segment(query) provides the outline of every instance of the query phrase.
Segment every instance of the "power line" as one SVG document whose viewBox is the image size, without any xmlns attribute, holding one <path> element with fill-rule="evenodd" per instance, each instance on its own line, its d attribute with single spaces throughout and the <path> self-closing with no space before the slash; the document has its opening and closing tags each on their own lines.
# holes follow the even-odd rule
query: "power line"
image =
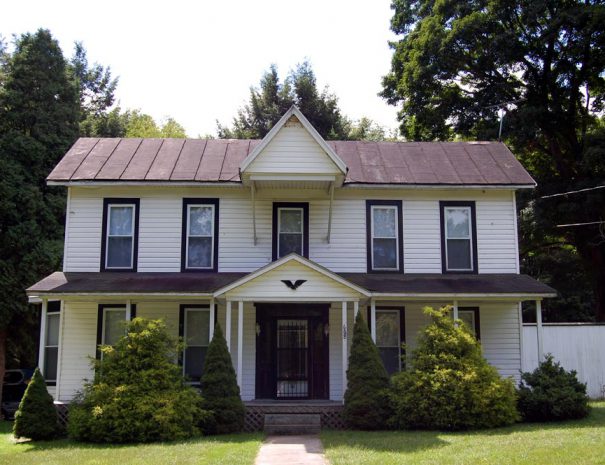
<svg viewBox="0 0 605 465">
<path fill-rule="evenodd" d="M 595 222 L 577 223 L 571 224 L 567 224 L 557 225 L 558 228 L 569 227 L 574 227 L 590 225 L 605 224 L 605 221 L 597 221 Z"/>
<path fill-rule="evenodd" d="M 605 188 L 605 185 L 600 185 L 602 186 L 599 186 L 572 191 L 561 193 L 554 194 L 543 196 L 542 195 L 541 199 L 555 198 L 553 197 L 565 196 L 580 193 L 596 190 Z"/>
</svg>

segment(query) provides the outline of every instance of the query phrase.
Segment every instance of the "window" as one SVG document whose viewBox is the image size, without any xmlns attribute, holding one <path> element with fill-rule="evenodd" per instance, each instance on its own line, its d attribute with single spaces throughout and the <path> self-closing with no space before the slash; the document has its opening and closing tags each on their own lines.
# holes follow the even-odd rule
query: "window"
<svg viewBox="0 0 605 465">
<path fill-rule="evenodd" d="M 462 321 L 475 337 L 478 340 L 480 340 L 480 328 L 479 307 L 460 307 L 458 310 L 458 318 Z"/>
<path fill-rule="evenodd" d="M 368 200 L 366 204 L 366 214 L 368 245 L 367 249 L 368 259 L 368 272 L 374 271 L 387 272 L 403 272 L 403 248 L 402 233 L 401 229 L 402 225 L 402 210 L 400 201 L 390 201 Z"/>
<path fill-rule="evenodd" d="M 59 340 L 60 318 L 60 301 L 52 301 L 48 303 L 45 319 L 44 351 L 43 372 L 45 379 L 48 385 L 56 385 L 57 376 Z"/>
<path fill-rule="evenodd" d="M 102 252 L 101 271 L 136 271 L 138 240 L 138 223 L 139 199 L 104 199 Z"/>
<path fill-rule="evenodd" d="M 135 317 L 136 311 L 136 306 L 131 304 L 130 315 L 128 315 L 128 310 L 126 305 L 108 305 L 100 304 L 98 311 L 97 334 L 97 346 L 104 345 L 114 346 L 120 338 L 125 335 L 125 322 Z M 100 350 L 97 350 L 97 358 L 101 358 L 102 354 Z"/>
<path fill-rule="evenodd" d="M 182 245 L 182 271 L 217 271 L 218 239 L 218 199 L 193 199 L 183 199 L 183 222 Z"/>
<path fill-rule="evenodd" d="M 199 382 L 203 370 L 206 353 L 209 345 L 210 337 L 210 309 L 207 307 L 201 307 L 181 306 L 180 313 L 180 317 L 179 332 L 186 345 L 182 355 L 183 374 L 191 381 L 195 383 Z"/>
<path fill-rule="evenodd" d="M 440 202 L 440 206 L 442 246 L 442 269 L 444 273 L 448 272 L 465 273 L 477 273 L 477 265 L 476 227 L 475 214 L 475 206 L 474 202 Z"/>
<path fill-rule="evenodd" d="M 308 203 L 273 203 L 273 261 L 292 253 L 296 253 L 307 258 L 309 255 L 309 245 L 308 234 L 309 230 L 308 213 Z"/>
<path fill-rule="evenodd" d="M 405 325 L 404 327 L 405 316 L 403 308 L 383 307 L 376 307 L 376 345 L 378 349 L 386 371 L 391 375 L 401 370 L 402 364 L 402 345 L 405 339 Z M 369 317 L 367 321 L 372 321 Z"/>
</svg>

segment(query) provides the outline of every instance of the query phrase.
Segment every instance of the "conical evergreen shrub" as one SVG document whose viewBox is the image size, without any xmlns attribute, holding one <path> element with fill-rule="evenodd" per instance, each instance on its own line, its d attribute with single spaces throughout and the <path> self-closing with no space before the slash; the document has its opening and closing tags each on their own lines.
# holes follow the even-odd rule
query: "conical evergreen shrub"
<svg viewBox="0 0 605 465">
<path fill-rule="evenodd" d="M 209 345 L 205 359 L 201 382 L 202 395 L 204 399 L 203 408 L 213 412 L 214 421 L 209 422 L 205 427 L 207 434 L 224 434 L 242 431 L 244 423 L 245 408 L 240 396 L 240 392 L 232 362 L 220 325 L 217 323 L 214 332 L 213 338 Z"/>
<path fill-rule="evenodd" d="M 57 412 L 53 402 L 53 398 L 48 392 L 45 380 L 40 372 L 39 368 L 36 368 L 33 376 L 26 390 L 15 415 L 15 419 L 13 429 L 14 436 L 18 438 L 27 438 L 35 440 L 45 440 L 54 438 L 58 436 L 61 429 L 58 424 Z"/>
<path fill-rule="evenodd" d="M 347 388 L 344 398 L 344 418 L 349 427 L 364 430 L 375 430 L 384 428 L 389 417 L 390 411 L 388 392 L 389 386 L 389 377 L 383 364 L 378 350 L 372 339 L 366 323 L 358 312 L 355 322 L 353 333 L 353 338 L 347 373 Z"/>
<path fill-rule="evenodd" d="M 503 426 L 515 422 L 519 417 L 516 407 L 516 393 L 512 378 L 503 379 L 498 372 L 483 356 L 480 344 L 461 321 L 456 322 L 449 316 L 450 306 L 437 310 L 427 307 L 423 311 L 432 321 L 420 333 L 415 350 L 407 361 L 411 368 L 393 376 L 391 403 L 394 409 L 392 426 L 399 428 L 409 428 L 455 430 Z"/>
</svg>

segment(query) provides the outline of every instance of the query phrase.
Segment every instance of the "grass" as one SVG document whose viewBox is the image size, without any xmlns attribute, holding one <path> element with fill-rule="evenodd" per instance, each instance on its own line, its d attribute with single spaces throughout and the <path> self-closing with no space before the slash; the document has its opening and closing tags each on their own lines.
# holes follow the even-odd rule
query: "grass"
<svg viewBox="0 0 605 465">
<path fill-rule="evenodd" d="M 178 464 L 183 465 L 244 465 L 253 463 L 263 437 L 261 434 L 245 434 L 207 437 L 184 441 L 165 443 L 125 445 L 106 445 L 77 443 L 66 439 L 53 441 L 23 442 L 16 442 L 12 435 L 12 423 L 3 421 L 0 424 L 0 464 L 39 465 L 103 465 L 107 464 L 132 465 Z"/>
<path fill-rule="evenodd" d="M 450 433 L 432 431 L 376 432 L 324 431 L 321 436 L 327 456 L 332 465 L 354 464 L 359 465 L 369 465 L 488 464 L 532 465 L 547 464 L 605 464 L 605 402 L 593 402 L 591 416 L 582 420 L 559 423 L 519 424 L 510 427 L 479 431 Z"/>
</svg>

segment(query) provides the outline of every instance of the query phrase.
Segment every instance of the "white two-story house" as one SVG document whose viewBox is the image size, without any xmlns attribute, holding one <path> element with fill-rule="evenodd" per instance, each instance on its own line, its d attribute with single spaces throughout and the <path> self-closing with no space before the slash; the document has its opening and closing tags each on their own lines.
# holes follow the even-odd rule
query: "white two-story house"
<svg viewBox="0 0 605 465">
<path fill-rule="evenodd" d="M 519 272 L 515 191 L 534 187 L 535 183 L 504 144 L 493 142 L 426 143 L 325 141 L 296 107 L 292 107 L 263 140 L 108 139 L 86 138 L 78 140 L 47 178 L 50 185 L 68 186 L 63 270 L 52 274 L 26 290 L 31 300 L 43 303 L 40 363 L 55 400 L 69 402 L 91 374 L 89 357 L 95 357 L 99 344 L 112 344 L 122 333 L 121 321 L 137 316 L 164 319 L 174 336 L 182 336 L 188 343 L 180 362 L 191 382 L 199 380 L 206 351 L 217 321 L 225 331 L 243 400 L 343 400 L 354 316 L 362 311 L 389 373 L 402 369 L 402 343 L 410 350 L 426 320 L 422 307 L 452 305 L 454 316 L 466 322 L 480 340 L 485 357 L 504 375 L 518 377 L 521 366 L 521 302 L 555 296 L 554 290 Z"/>
</svg>

